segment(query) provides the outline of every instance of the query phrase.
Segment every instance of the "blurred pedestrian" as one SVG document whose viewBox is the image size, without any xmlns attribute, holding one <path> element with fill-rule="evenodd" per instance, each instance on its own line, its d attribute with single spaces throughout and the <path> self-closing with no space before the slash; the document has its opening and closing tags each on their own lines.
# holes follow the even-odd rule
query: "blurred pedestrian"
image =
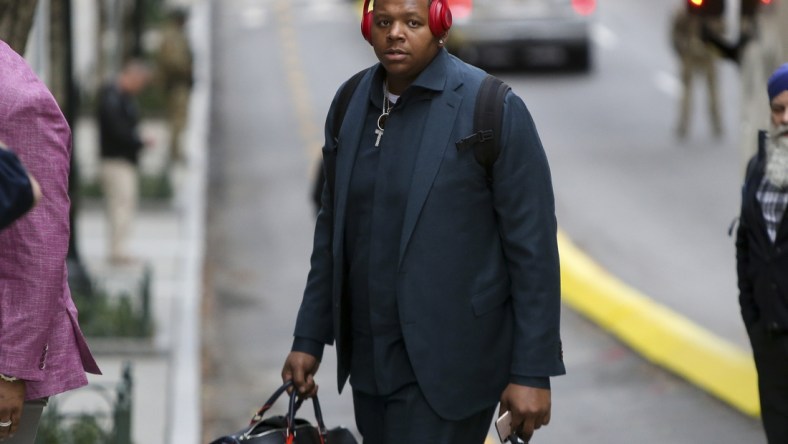
<svg viewBox="0 0 788 444">
<path fill-rule="evenodd" d="M 474 104 L 485 73 L 449 54 L 444 47 L 452 19 L 444 0 L 376 0 L 370 13 L 365 2 L 362 31 L 380 62 L 365 71 L 349 104 L 341 128 L 332 128 L 332 117 L 337 111 L 336 97 L 327 118 L 324 158 L 327 181 L 316 226 L 310 272 L 296 324 L 294 344 L 281 373 L 284 380 L 292 380 L 300 392 L 308 396 L 316 393 L 315 377 L 325 345 L 337 341 L 339 390 L 350 377 L 357 425 L 366 442 L 380 444 L 484 443 L 498 401 L 502 412 L 511 412 L 513 431 L 527 440 L 551 419 L 550 377 L 564 373 L 559 331 L 560 303 L 559 268 L 553 194 L 548 163 L 533 121 L 522 99 L 512 92 L 506 93 L 498 157 L 490 176 L 475 158 L 475 150 L 457 142 L 464 138 L 472 147 Z"/>
<path fill-rule="evenodd" d="M 160 80 L 165 92 L 168 124 L 170 132 L 169 152 L 171 164 L 185 160 L 181 139 L 187 120 L 189 98 L 193 82 L 193 57 L 185 30 L 187 18 L 187 11 L 182 8 L 176 8 L 170 11 L 168 19 L 162 32 L 162 42 L 157 54 L 156 58 Z"/>
<path fill-rule="evenodd" d="M 41 198 L 40 185 L 27 171 L 21 163 L 16 155 L 0 142 L 0 231 L 30 210 Z"/>
<path fill-rule="evenodd" d="M 722 32 L 724 25 L 721 17 L 702 16 L 689 13 L 686 6 L 682 5 L 675 10 L 671 22 L 671 40 L 673 48 L 680 62 L 680 75 L 682 86 L 682 93 L 676 129 L 676 135 L 681 139 L 686 138 L 692 117 L 692 105 L 695 81 L 696 76 L 701 76 L 707 87 L 707 111 L 714 135 L 718 137 L 722 135 L 722 126 L 718 100 L 718 84 L 716 60 L 716 53 L 711 45 L 703 41 L 701 34 L 704 26 L 709 28 L 716 32 Z"/>
<path fill-rule="evenodd" d="M 49 397 L 87 384 L 86 372 L 101 374 L 79 329 L 77 312 L 71 297 L 67 281 L 66 260 L 70 234 L 68 183 L 71 149 L 71 134 L 68 125 L 52 95 L 25 61 L 5 43 L 0 42 L 0 139 L 13 148 L 27 169 L 39 181 L 42 196 L 38 205 L 0 233 L 0 439 L 5 443 L 33 444 L 42 411 Z"/>
<path fill-rule="evenodd" d="M 766 86 L 766 81 L 770 75 L 784 60 L 788 60 L 788 27 L 783 25 L 788 22 L 788 1 L 741 0 L 739 31 L 739 38 L 733 43 L 728 43 L 722 35 L 708 29 L 704 31 L 704 38 L 720 50 L 721 54 L 739 65 L 741 97 L 740 112 L 740 143 L 742 169 L 757 152 L 758 142 L 758 131 L 768 125 L 770 120 L 768 109 L 763 106 L 761 95 Z"/>
<path fill-rule="evenodd" d="M 125 265 L 135 261 L 128 251 L 128 244 L 133 220 L 135 216 L 138 198 L 138 173 L 137 169 L 139 153 L 145 144 L 138 131 L 139 115 L 134 97 L 143 91 L 151 80 L 151 70 L 144 62 L 134 59 L 126 62 L 114 80 L 103 86 L 99 94 L 97 118 L 99 123 L 101 166 L 101 181 L 106 202 L 109 227 L 109 261 L 116 265 Z"/>
<path fill-rule="evenodd" d="M 770 131 L 761 135 L 759 151 L 749 163 L 742 193 L 742 205 L 736 244 L 739 297 L 743 319 L 751 342 L 758 374 L 762 421 L 770 444 L 788 444 L 788 272 L 788 225 L 785 221 L 785 211 L 788 204 L 788 62 L 779 67 L 768 80 L 768 94 L 771 111 Z"/>
</svg>

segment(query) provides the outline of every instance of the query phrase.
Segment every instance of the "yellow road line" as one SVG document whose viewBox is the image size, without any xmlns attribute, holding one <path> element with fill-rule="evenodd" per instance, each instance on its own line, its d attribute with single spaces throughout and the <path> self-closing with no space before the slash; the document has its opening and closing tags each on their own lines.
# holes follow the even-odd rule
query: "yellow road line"
<svg viewBox="0 0 788 444">
<path fill-rule="evenodd" d="M 679 314 L 655 302 L 619 281 L 600 267 L 573 245 L 564 233 L 559 232 L 558 240 L 561 259 L 561 274 L 562 296 L 564 302 L 619 338 L 650 361 L 670 370 L 749 415 L 757 417 L 760 413 L 757 389 L 757 376 L 751 354 L 698 326 Z"/>
</svg>

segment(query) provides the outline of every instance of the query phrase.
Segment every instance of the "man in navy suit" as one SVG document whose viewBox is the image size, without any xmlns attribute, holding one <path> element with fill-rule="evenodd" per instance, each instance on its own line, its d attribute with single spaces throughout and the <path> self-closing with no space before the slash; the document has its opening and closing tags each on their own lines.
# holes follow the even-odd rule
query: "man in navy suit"
<svg viewBox="0 0 788 444">
<path fill-rule="evenodd" d="M 548 163 L 534 124 L 524 102 L 510 91 L 505 99 L 499 154 L 489 182 L 484 167 L 475 160 L 473 149 L 459 148 L 457 142 L 473 133 L 474 104 L 485 73 L 453 57 L 443 48 L 452 19 L 444 0 L 375 0 L 372 12 L 365 12 L 362 30 L 380 62 L 366 71 L 349 103 L 341 128 L 332 128 L 336 97 L 327 117 L 324 162 L 327 180 L 317 221 L 309 276 L 296 324 L 294 344 L 281 373 L 307 397 L 316 393 L 315 377 L 325 344 L 337 343 L 339 389 L 350 378 L 358 428 L 367 443 L 483 444 L 498 401 L 502 412 L 511 411 L 513 431 L 526 440 L 550 419 L 550 377 L 564 374 L 559 330 L 560 288 L 554 200 Z"/>
</svg>

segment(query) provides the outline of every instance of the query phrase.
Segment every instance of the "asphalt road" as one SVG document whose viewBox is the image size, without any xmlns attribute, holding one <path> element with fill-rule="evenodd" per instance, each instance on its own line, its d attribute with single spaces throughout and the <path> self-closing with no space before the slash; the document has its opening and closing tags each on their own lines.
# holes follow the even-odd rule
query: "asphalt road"
<svg viewBox="0 0 788 444">
<path fill-rule="evenodd" d="M 227 0 L 213 4 L 213 99 L 210 148 L 209 208 L 204 329 L 204 430 L 206 439 L 241 427 L 279 382 L 281 365 L 290 345 L 293 325 L 307 273 L 313 223 L 309 189 L 326 110 L 339 83 L 375 60 L 370 48 L 359 35 L 355 12 L 349 2 L 322 0 Z M 737 98 L 734 68 L 722 68 L 722 93 L 727 134 L 715 140 L 701 114 L 702 102 L 688 140 L 678 144 L 673 136 L 677 91 L 675 63 L 667 45 L 668 2 L 606 0 L 600 10 L 596 33 L 596 68 L 591 74 L 539 73 L 504 73 L 500 74 L 529 104 L 552 165 L 560 225 L 581 248 L 626 282 L 729 341 L 746 346 L 736 304 L 732 241 L 725 233 L 738 205 Z M 759 424 L 681 380 L 648 363 L 569 309 L 563 312 L 562 331 L 568 375 L 553 380 L 553 419 L 550 426 L 536 433 L 533 443 L 765 443 Z M 327 423 L 354 426 L 350 394 L 336 395 L 334 350 L 328 349 L 318 377 Z"/>
</svg>

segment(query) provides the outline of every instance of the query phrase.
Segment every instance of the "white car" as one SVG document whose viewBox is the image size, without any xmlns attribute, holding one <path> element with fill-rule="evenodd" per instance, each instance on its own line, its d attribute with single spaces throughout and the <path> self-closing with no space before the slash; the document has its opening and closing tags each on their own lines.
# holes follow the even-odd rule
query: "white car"
<svg viewBox="0 0 788 444">
<path fill-rule="evenodd" d="M 589 71 L 592 65 L 591 25 L 597 5 L 597 0 L 449 0 L 454 19 L 447 43 L 448 50 L 468 63 L 487 68 L 517 67 L 522 66 L 542 68 L 547 67 L 568 66 L 581 71 Z"/>
</svg>

